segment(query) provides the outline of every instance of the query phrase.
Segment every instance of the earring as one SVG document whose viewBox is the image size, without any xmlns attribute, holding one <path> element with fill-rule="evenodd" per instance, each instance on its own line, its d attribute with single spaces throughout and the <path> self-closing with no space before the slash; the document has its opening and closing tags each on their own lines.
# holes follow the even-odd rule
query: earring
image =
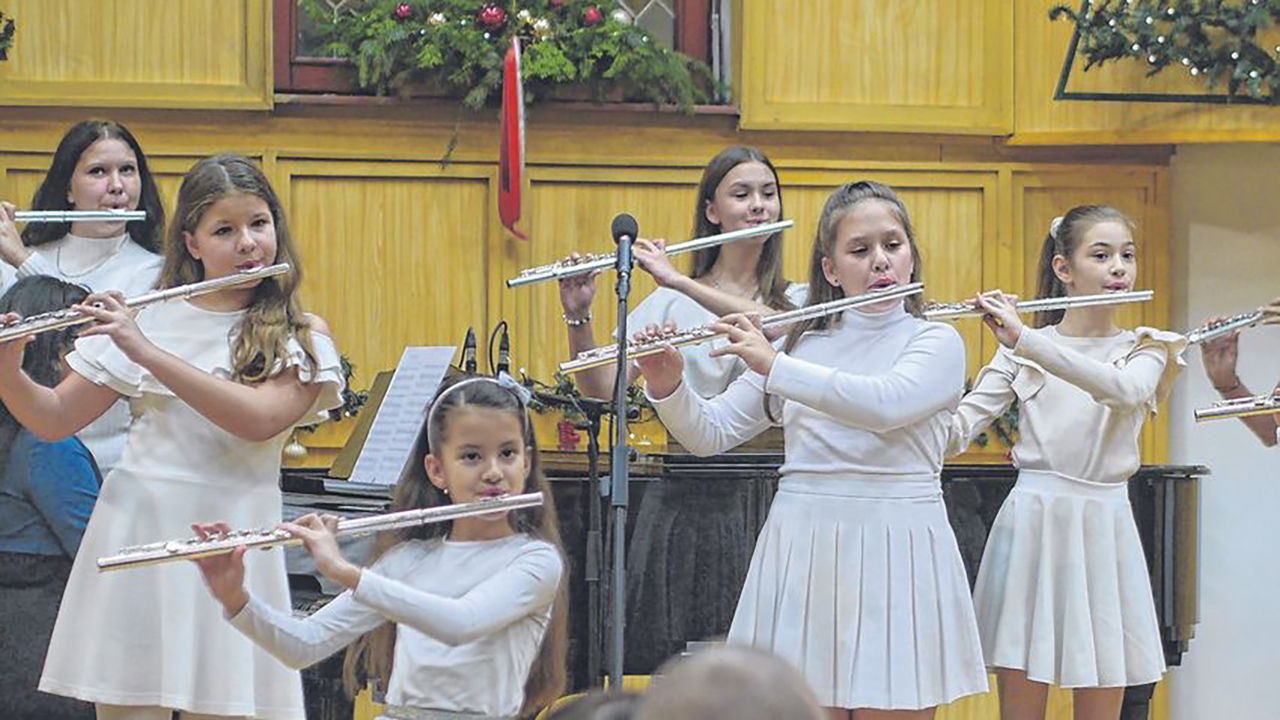
<svg viewBox="0 0 1280 720">
<path fill-rule="evenodd" d="M 447 496 L 449 493 L 448 489 L 446 488 L 442 488 L 442 492 Z"/>
</svg>

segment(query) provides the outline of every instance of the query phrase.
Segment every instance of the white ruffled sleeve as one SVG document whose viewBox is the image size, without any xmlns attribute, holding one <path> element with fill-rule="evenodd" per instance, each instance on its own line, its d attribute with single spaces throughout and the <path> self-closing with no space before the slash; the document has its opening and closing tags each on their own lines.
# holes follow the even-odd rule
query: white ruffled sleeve
<svg viewBox="0 0 1280 720">
<path fill-rule="evenodd" d="M 146 374 L 142 367 L 123 354 L 109 336 L 97 335 L 76 339 L 75 348 L 65 359 L 72 370 L 95 384 L 109 387 L 124 396 L 132 398 L 140 397 L 143 393 L 144 378 Z"/>
<path fill-rule="evenodd" d="M 1149 352 L 1153 348 L 1162 351 L 1167 358 L 1154 395 L 1148 403 L 1148 408 L 1151 413 L 1155 413 L 1157 404 L 1167 398 L 1178 375 L 1186 365 L 1183 355 L 1189 344 L 1187 338 L 1177 333 L 1146 327 L 1139 327 L 1134 330 L 1138 340 L 1126 359 L 1141 351 Z"/>
<path fill-rule="evenodd" d="M 288 341 L 288 356 L 283 362 L 283 368 L 295 367 L 299 368 L 299 379 L 305 384 L 320 383 L 322 388 L 311 408 L 299 419 L 296 425 L 309 425 L 329 419 L 328 410 L 343 406 L 342 393 L 345 388 L 345 380 L 342 372 L 340 355 L 331 336 L 312 331 L 311 336 L 315 362 L 309 360 L 300 342 L 294 337 Z"/>
</svg>

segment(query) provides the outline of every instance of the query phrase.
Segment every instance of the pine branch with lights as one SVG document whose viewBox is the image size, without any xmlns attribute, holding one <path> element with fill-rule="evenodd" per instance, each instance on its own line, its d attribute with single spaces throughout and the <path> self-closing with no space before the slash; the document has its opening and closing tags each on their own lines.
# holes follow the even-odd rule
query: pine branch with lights
<svg viewBox="0 0 1280 720">
<path fill-rule="evenodd" d="M 522 72 L 526 102 L 549 96 L 557 85 L 587 86 L 594 96 L 675 105 L 690 111 L 695 104 L 710 102 L 718 84 L 706 64 L 661 46 L 621 8 L 607 14 L 596 0 L 372 0 L 354 12 L 334 13 L 323 0 L 302 0 L 302 6 L 318 23 L 324 50 L 354 63 L 360 88 L 380 94 L 411 94 L 425 89 L 462 98 L 465 107 L 480 108 L 499 92 L 502 80 L 502 59 L 513 37 L 520 37 L 523 49 Z"/>
<path fill-rule="evenodd" d="M 1078 10 L 1059 4 L 1048 13 L 1051 21 L 1066 17 L 1075 24 L 1079 33 L 1078 51 L 1086 58 L 1085 70 L 1119 60 L 1136 59 L 1148 65 L 1148 77 L 1172 67 L 1204 80 L 1211 90 L 1225 82 L 1228 94 L 1280 104 L 1280 45 L 1265 47 L 1259 37 L 1280 24 L 1280 0 L 1088 0 Z"/>
</svg>

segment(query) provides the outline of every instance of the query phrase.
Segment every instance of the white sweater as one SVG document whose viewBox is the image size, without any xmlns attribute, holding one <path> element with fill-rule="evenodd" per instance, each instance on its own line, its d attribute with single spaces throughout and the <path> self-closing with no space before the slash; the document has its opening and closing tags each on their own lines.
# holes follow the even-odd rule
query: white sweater
<svg viewBox="0 0 1280 720">
<path fill-rule="evenodd" d="M 1041 329 L 1025 328 L 1012 352 L 1003 348 L 980 373 L 972 391 L 964 397 L 954 417 L 948 447 L 950 456 L 964 451 L 974 438 L 1009 407 L 1015 397 L 1019 402 L 1018 441 L 1013 449 L 1013 461 L 1018 468 L 1054 472 L 1090 482 L 1123 483 L 1140 467 L 1139 438 L 1144 421 L 1173 380 L 1182 365 L 1180 354 L 1187 341 L 1177 334 L 1142 328 L 1103 338 L 1063 336 L 1052 326 Z"/>
<path fill-rule="evenodd" d="M 785 460 L 781 475 L 815 475 L 833 478 L 851 475 L 935 477 L 940 473 L 950 416 L 964 389 L 965 353 L 961 336 L 949 325 L 924 321 L 907 314 L 901 306 L 876 314 L 845 310 L 836 328 L 804 335 L 791 354 L 779 353 L 767 378 L 749 371 L 717 397 L 703 401 L 683 382 L 671 396 L 653 402 L 669 431 L 696 455 L 716 455 L 749 439 L 771 425 L 761 402 L 766 392 L 781 402 L 781 414 L 785 444 Z"/>
<path fill-rule="evenodd" d="M 444 540 L 408 541 L 395 546 L 363 573 L 357 589 L 343 593 L 312 616 L 302 619 L 252 599 L 231 621 L 236 628 L 291 667 L 303 668 L 327 657 L 388 620 L 397 625 L 392 671 L 385 700 L 391 704 L 494 716 L 517 716 L 524 699 L 524 686 L 549 623 L 563 568 L 560 554 L 550 543 L 519 534 L 493 541 L 457 542 Z"/>
</svg>

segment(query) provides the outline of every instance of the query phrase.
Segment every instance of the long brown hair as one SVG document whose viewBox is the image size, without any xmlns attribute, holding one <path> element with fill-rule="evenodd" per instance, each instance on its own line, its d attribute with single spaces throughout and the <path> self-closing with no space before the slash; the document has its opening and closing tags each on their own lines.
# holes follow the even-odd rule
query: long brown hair
<svg viewBox="0 0 1280 720">
<path fill-rule="evenodd" d="M 84 301 L 89 294 L 86 288 L 50 276 L 37 275 L 21 278 L 0 296 L 0 314 L 12 312 L 24 317 L 61 310 Z M 21 367 L 31 380 L 44 387 L 55 387 L 63 377 L 61 360 L 64 354 L 72 348 L 80 328 L 73 326 L 36 335 L 24 348 Z M 3 469 L 7 462 L 12 443 L 21 427 L 4 404 L 0 403 L 0 484 L 5 481 Z"/>
<path fill-rule="evenodd" d="M 33 196 L 30 207 L 34 210 L 74 210 L 67 197 L 72 177 L 82 154 L 95 143 L 102 140 L 115 139 L 126 143 L 135 155 L 140 183 L 139 209 L 147 213 L 145 220 L 129 221 L 126 225 L 126 231 L 132 240 L 150 252 L 161 254 L 165 219 L 165 211 L 145 154 L 137 140 L 127 128 L 112 120 L 85 120 L 71 127 L 62 138 L 55 152 L 48 172 Z M 60 239 L 70 232 L 70 223 L 33 223 L 24 228 L 21 236 L 25 246 L 35 246 Z"/>
<path fill-rule="evenodd" d="M 713 223 L 706 216 L 706 207 L 714 201 L 717 189 L 728 173 L 741 164 L 755 162 L 763 163 L 773 175 L 778 195 L 779 210 L 778 221 L 785 218 L 782 201 L 782 188 L 775 168 L 767 156 L 754 147 L 735 145 L 724 149 L 708 162 L 700 180 L 694 214 L 693 235 L 694 239 L 724 233 L 719 224 Z M 756 278 L 761 298 L 771 308 L 785 310 L 794 308 L 785 293 L 790 284 L 782 275 L 782 232 L 777 232 L 764 242 L 756 268 Z M 691 277 L 697 279 L 710 272 L 719 256 L 721 247 L 717 246 L 695 250 L 692 255 Z"/>
<path fill-rule="evenodd" d="M 232 348 L 233 379 L 248 383 L 261 382 L 278 373 L 288 356 L 287 344 L 290 337 L 296 337 L 313 367 L 316 362 L 309 324 L 296 296 L 302 277 L 299 257 L 291 237 L 283 208 L 265 175 L 246 158 L 233 154 L 219 154 L 199 160 L 185 176 L 179 191 L 173 222 L 169 229 L 159 288 L 171 288 L 204 280 L 203 264 L 191 255 L 184 239 L 184 233 L 194 233 L 204 214 L 218 201 L 235 194 L 246 194 L 258 197 L 268 206 L 275 228 L 277 247 L 274 263 L 288 263 L 291 269 L 285 274 L 262 280 L 255 289 L 238 329 Z"/>
<path fill-rule="evenodd" d="M 424 459 L 434 450 L 429 446 L 432 438 L 441 445 L 446 441 L 450 415 L 457 409 L 476 407 L 511 412 L 520 418 L 524 440 L 532 457 L 524 492 L 543 492 L 543 506 L 512 511 L 507 516 L 513 530 L 550 543 L 564 556 L 555 516 L 555 509 L 549 484 L 542 473 L 537 442 L 525 405 L 517 394 L 494 381 L 474 382 L 452 389 L 471 378 L 459 376 L 442 385 L 419 432 L 409 467 L 397 486 L 392 503 L 393 511 L 448 505 L 452 500 L 431 482 L 425 472 Z M 566 683 L 567 619 L 567 568 L 561 578 L 547 628 L 525 684 L 522 715 L 549 704 L 562 693 Z M 344 684 L 352 696 L 369 680 L 387 681 L 390 675 L 396 639 L 394 624 L 385 623 L 350 645 L 344 663 Z M 439 538 L 447 535 L 452 526 L 451 521 L 383 532 L 379 534 L 371 563 L 394 546 L 407 540 Z"/>
<path fill-rule="evenodd" d="M 1136 227 L 1134 221 L 1115 207 L 1104 205 L 1082 205 L 1071 208 L 1060 220 L 1055 219 L 1042 245 L 1037 276 L 1037 298 L 1063 297 L 1067 295 L 1067 289 L 1052 267 L 1054 258 L 1059 255 L 1070 261 L 1084 236 L 1091 228 L 1099 223 L 1109 221 L 1121 223 L 1132 233 Z M 1064 317 L 1065 309 L 1036 312 L 1034 326 L 1040 328 L 1059 323 Z"/>
</svg>

